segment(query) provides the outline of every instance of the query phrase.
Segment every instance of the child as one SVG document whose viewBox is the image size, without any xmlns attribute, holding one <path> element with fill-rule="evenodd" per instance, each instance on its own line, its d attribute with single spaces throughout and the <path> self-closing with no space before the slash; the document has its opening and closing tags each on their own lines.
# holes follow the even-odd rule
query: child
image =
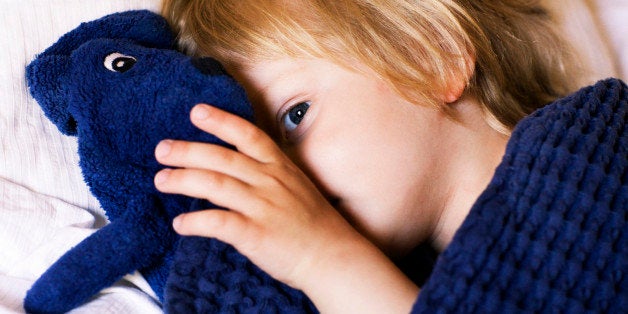
<svg viewBox="0 0 628 314">
<path fill-rule="evenodd" d="M 158 173 L 154 182 L 160 191 L 204 198 L 231 211 L 208 210 L 182 215 L 173 225 L 180 234 L 214 237 L 231 244 L 271 276 L 305 292 L 321 312 L 360 313 L 458 311 L 617 311 L 627 309 L 628 229 L 626 221 L 628 182 L 625 84 L 615 80 L 601 82 L 524 117 L 577 88 L 568 50 L 552 29 L 550 17 L 532 1 L 409 1 L 322 1 L 290 0 L 185 1 L 167 0 L 163 12 L 179 30 L 181 41 L 193 54 L 215 56 L 246 89 L 257 113 L 257 126 L 207 105 L 198 105 L 190 116 L 195 125 L 237 147 L 237 152 L 206 144 L 164 140 L 154 152 L 161 163 L 175 168 Z M 394 264 L 427 241 L 441 253 L 429 280 L 420 288 Z"/>
</svg>

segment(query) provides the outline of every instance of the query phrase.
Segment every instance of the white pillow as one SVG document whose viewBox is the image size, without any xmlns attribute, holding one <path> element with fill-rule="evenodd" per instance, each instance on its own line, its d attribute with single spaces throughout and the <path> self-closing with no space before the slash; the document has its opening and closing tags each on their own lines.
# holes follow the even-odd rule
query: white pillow
<svg viewBox="0 0 628 314">
<path fill-rule="evenodd" d="M 591 8 L 590 0 L 545 0 L 543 5 L 546 5 L 557 21 L 567 40 L 573 45 L 579 58 L 579 62 L 583 69 L 582 77 L 576 78 L 581 86 L 592 84 L 598 80 L 610 77 L 617 77 L 616 64 L 616 57 L 609 45 L 607 38 L 606 30 L 598 23 L 598 18 L 596 14 Z"/>
<path fill-rule="evenodd" d="M 628 82 L 628 0 L 596 0 L 591 6 L 593 12 L 597 14 L 598 23 L 602 26 L 604 34 L 610 42 L 610 48 L 614 53 L 616 60 L 616 68 L 618 77 Z"/>
<path fill-rule="evenodd" d="M 0 176 L 34 191 L 61 199 L 69 203 L 98 212 L 98 205 L 86 188 L 79 169 L 75 138 L 63 136 L 49 120 L 44 117 L 38 105 L 30 96 L 24 82 L 24 68 L 36 55 L 54 43 L 60 36 L 74 28 L 83 22 L 95 19 L 112 12 L 138 8 L 158 9 L 159 2 L 155 0 L 82 1 L 78 0 L 12 0 L 1 15 L 0 26 L 3 31 L 0 40 L 1 53 L 0 62 L 0 104 L 2 108 L 0 124 L 2 154 L 0 160 Z"/>
</svg>

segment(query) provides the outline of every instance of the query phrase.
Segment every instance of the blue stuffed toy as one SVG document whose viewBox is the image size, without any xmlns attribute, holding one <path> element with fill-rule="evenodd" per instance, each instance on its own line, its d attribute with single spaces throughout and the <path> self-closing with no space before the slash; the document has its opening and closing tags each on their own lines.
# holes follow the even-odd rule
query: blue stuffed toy
<svg viewBox="0 0 628 314">
<path fill-rule="evenodd" d="M 251 120 L 253 113 L 244 91 L 224 70 L 217 61 L 210 58 L 191 58 L 175 50 L 175 39 L 165 19 L 150 11 L 129 11 L 109 15 L 81 25 L 63 36 L 52 46 L 39 55 L 27 68 L 27 81 L 32 95 L 38 102 L 46 115 L 64 134 L 77 137 L 81 168 L 85 180 L 105 211 L 110 223 L 75 246 L 54 263 L 35 283 L 28 292 L 24 302 L 25 309 L 32 313 L 62 313 L 81 305 L 102 289 L 112 284 L 128 273 L 140 270 L 164 305 L 164 311 L 173 313 L 212 312 L 311 312 L 315 310 L 307 298 L 300 292 L 272 279 L 230 246 L 213 239 L 178 236 L 171 227 L 172 219 L 180 213 L 200 208 L 213 208 L 211 204 L 179 195 L 169 195 L 158 192 L 153 185 L 153 177 L 162 167 L 154 158 L 154 147 L 164 138 L 224 144 L 219 139 L 194 127 L 189 120 L 189 112 L 196 103 L 208 103 Z"/>
</svg>

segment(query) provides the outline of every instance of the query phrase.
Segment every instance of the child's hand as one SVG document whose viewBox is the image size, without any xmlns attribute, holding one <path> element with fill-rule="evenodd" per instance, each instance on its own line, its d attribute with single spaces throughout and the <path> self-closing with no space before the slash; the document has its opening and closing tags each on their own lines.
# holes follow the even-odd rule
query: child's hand
<svg viewBox="0 0 628 314">
<path fill-rule="evenodd" d="M 231 210 L 205 210 L 180 215 L 174 222 L 175 230 L 181 234 L 213 237 L 231 244 L 254 263 L 275 278 L 304 291 L 317 303 L 316 296 L 321 293 L 326 294 L 331 293 L 330 281 L 342 280 L 343 276 L 362 276 L 349 271 L 347 267 L 362 268 L 361 272 L 372 273 L 371 267 L 356 266 L 371 260 L 389 262 L 380 251 L 353 229 L 329 203 L 302 171 L 284 154 L 269 136 L 248 121 L 213 107 L 201 105 L 194 108 L 191 115 L 192 122 L 201 129 L 215 135 L 235 147 L 237 151 L 217 145 L 176 141 L 163 141 L 157 146 L 155 154 L 160 163 L 179 168 L 162 170 L 155 177 L 156 187 L 162 192 L 183 194 L 193 197 L 206 199 L 215 204 Z M 322 302 L 337 302 L 329 300 L 319 300 L 319 309 Z M 354 286 L 355 282 L 345 282 Z"/>
<path fill-rule="evenodd" d="M 192 121 L 201 129 L 215 135 L 236 147 L 237 151 L 217 145 L 176 141 L 163 141 L 156 149 L 156 158 L 163 164 L 181 168 L 164 170 L 157 174 L 155 181 L 157 188 L 163 192 L 184 194 L 193 197 L 206 199 L 215 204 L 232 210 L 207 210 L 180 216 L 174 223 L 175 229 L 182 234 L 214 237 L 233 245 L 260 267 L 279 280 L 296 285 L 302 268 L 308 268 L 326 247 L 333 245 L 337 237 L 355 236 L 352 229 L 318 191 L 310 181 L 283 153 L 268 136 L 255 126 L 238 117 L 208 106 L 197 106 L 192 113 Z"/>
</svg>

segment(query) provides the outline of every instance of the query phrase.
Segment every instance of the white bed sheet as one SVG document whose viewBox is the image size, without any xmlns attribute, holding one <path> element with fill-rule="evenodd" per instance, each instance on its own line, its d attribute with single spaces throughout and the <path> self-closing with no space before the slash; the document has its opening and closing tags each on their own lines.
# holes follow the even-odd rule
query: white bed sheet
<svg viewBox="0 0 628 314">
<path fill-rule="evenodd" d="M 25 85 L 24 68 L 36 55 L 55 42 L 60 36 L 74 28 L 82 22 L 92 20 L 112 12 L 141 8 L 158 10 L 159 0 L 0 0 L 3 9 L 0 13 L 0 100 L 0 313 L 23 313 L 22 301 L 29 287 L 57 258 L 74 245 L 106 223 L 103 211 L 84 183 L 79 169 L 76 142 L 74 138 L 63 136 L 44 116 L 36 102 L 31 98 Z M 152 291 L 142 276 L 136 273 L 127 276 L 110 288 L 104 290 L 91 301 L 73 312 L 86 313 L 162 313 Z"/>
<path fill-rule="evenodd" d="M 0 0 L 4 9 L 0 14 L 0 27 L 3 31 L 0 41 L 0 313 L 22 313 L 22 298 L 30 286 L 46 268 L 68 249 L 106 223 L 102 210 L 83 182 L 78 165 L 75 139 L 63 136 L 44 116 L 38 106 L 29 95 L 24 82 L 24 67 L 33 57 L 56 41 L 61 35 L 77 26 L 80 22 L 92 20 L 112 12 L 142 8 L 157 10 L 160 0 Z M 576 46 L 589 70 L 580 79 L 585 83 L 612 76 L 628 79 L 628 7 L 628 0 L 546 0 L 561 22 L 568 37 Z M 132 274 L 105 290 L 83 307 L 76 309 L 73 313 L 161 313 L 160 308 L 145 280 L 138 274 Z"/>
<path fill-rule="evenodd" d="M 2 228 L 0 228 L 0 306 L 0 312 L 22 312 L 22 300 L 28 288 L 59 256 L 93 232 L 97 217 L 82 208 L 53 197 L 40 194 L 25 187 L 4 179 L 0 179 L 0 193 L 3 197 L 2 206 Z M 78 313 L 160 313 L 160 307 L 147 283 L 138 273 L 127 276 L 110 288 L 104 290 L 92 301 L 74 312 Z"/>
</svg>

